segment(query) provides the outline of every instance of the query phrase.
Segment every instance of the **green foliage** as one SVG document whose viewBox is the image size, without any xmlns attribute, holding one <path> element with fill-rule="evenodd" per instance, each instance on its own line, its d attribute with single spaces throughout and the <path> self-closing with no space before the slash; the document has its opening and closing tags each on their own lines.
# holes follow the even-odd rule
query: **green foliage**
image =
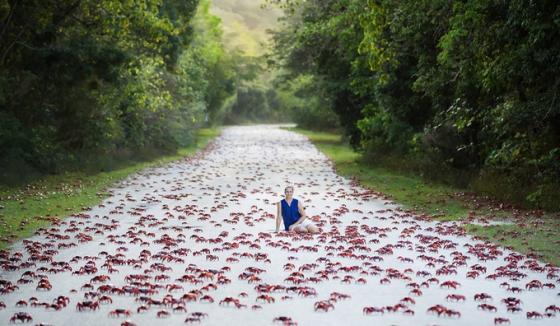
<svg viewBox="0 0 560 326">
<path fill-rule="evenodd" d="M 153 148 L 163 151 L 173 151 L 192 142 L 195 131 L 205 123 L 233 91 L 234 71 L 221 44 L 220 20 L 209 14 L 209 0 L 77 1 L 32 1 L 2 2 L 0 14 L 3 20 L 0 42 L 0 165 L 15 166 L 21 164 L 40 173 L 59 173 L 70 166 L 100 155 L 116 155 L 120 152 L 132 152 L 147 148 Z M 2 179 L 18 171 L 2 169 Z"/>
<path fill-rule="evenodd" d="M 445 123 L 452 124 L 462 141 L 456 148 L 466 151 L 473 166 L 504 176 L 505 183 L 516 184 L 525 198 L 525 203 L 540 207 L 550 205 L 558 195 L 557 187 L 560 182 L 559 158 L 560 130 L 558 122 L 560 115 L 560 105 L 556 99 L 560 80 L 559 60 L 560 46 L 555 41 L 560 35 L 560 8 L 558 2 L 544 1 L 537 3 L 522 1 L 504 2 L 474 1 L 454 4 L 448 30 L 440 40 L 438 57 L 439 69 L 446 74 L 457 76 L 450 85 L 454 91 L 453 99 L 462 103 L 459 114 L 438 115 L 434 125 Z"/>
<path fill-rule="evenodd" d="M 224 123 L 231 124 L 283 122 L 290 121 L 291 117 L 289 113 L 285 108 L 283 100 L 279 94 L 277 88 L 273 87 L 267 77 L 269 72 L 266 69 L 263 56 L 257 57 L 246 56 L 239 52 L 234 52 L 231 58 L 235 68 L 235 74 L 234 95 L 228 99 L 219 111 L 219 120 Z"/>
<path fill-rule="evenodd" d="M 365 58 L 359 54 L 356 50 L 363 37 L 362 27 L 357 19 L 363 10 L 363 3 L 355 0 L 314 0 L 310 1 L 286 3 L 288 14 L 293 14 L 286 22 L 283 30 L 274 33 L 275 47 L 275 55 L 274 60 L 285 69 L 285 74 L 278 77 L 282 80 L 293 80 L 302 75 L 313 75 L 315 84 L 316 96 L 320 97 L 319 106 L 321 110 L 332 110 L 338 116 L 339 122 L 353 145 L 358 145 L 360 138 L 360 133 L 356 125 L 357 121 L 363 117 L 361 111 L 364 105 L 372 99 L 365 83 L 370 74 Z M 311 112 L 320 110 L 309 96 L 310 102 L 304 105 L 312 107 L 305 109 Z"/>
<path fill-rule="evenodd" d="M 402 153 L 407 151 L 409 144 L 405 141 L 411 138 L 412 130 L 411 126 L 400 120 L 396 116 L 391 114 L 388 111 L 369 105 L 364 108 L 365 117 L 356 123 L 363 135 L 368 135 L 362 140 L 362 145 L 368 154 L 375 156 L 375 155 L 391 153 Z"/>
<path fill-rule="evenodd" d="M 291 116 L 293 121 L 301 128 L 311 130 L 330 131 L 339 129 L 340 125 L 339 119 L 335 112 L 330 107 L 330 103 L 328 99 L 328 94 L 324 94 L 324 88 L 317 86 L 321 84 L 314 75 L 300 75 L 299 77 L 289 82 L 284 87 L 286 94 L 282 104 L 286 107 L 285 111 Z M 291 99 L 290 102 L 285 100 Z M 297 99 L 295 102 L 293 99 Z"/>
<path fill-rule="evenodd" d="M 255 87 L 246 87 L 242 86 L 237 88 L 235 97 L 228 109 L 228 114 L 225 120 L 225 123 L 230 124 L 236 124 L 255 121 L 262 121 L 266 116 L 266 111 L 268 110 L 265 93 L 266 89 Z"/>
<path fill-rule="evenodd" d="M 284 77 L 288 79 L 303 74 L 311 75 L 317 83 L 315 94 L 329 100 L 326 108 L 337 112 L 341 124 L 371 159 L 384 155 L 400 155 L 416 161 L 424 174 L 438 178 L 433 171 L 478 191 L 533 207 L 558 209 L 560 180 L 560 102 L 557 97 L 560 84 L 560 8 L 558 1 L 490 1 L 486 0 L 458 1 L 335 0 L 329 1 L 268 1 L 282 4 L 289 15 L 285 28 L 276 34 L 278 61 L 287 72 Z"/>
</svg>

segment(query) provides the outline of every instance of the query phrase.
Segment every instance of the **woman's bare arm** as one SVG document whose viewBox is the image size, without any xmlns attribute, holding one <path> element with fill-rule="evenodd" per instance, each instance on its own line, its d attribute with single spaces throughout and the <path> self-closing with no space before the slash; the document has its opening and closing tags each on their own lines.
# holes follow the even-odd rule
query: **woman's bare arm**
<svg viewBox="0 0 560 326">
<path fill-rule="evenodd" d="M 281 222 L 281 208 L 280 203 L 277 203 L 277 208 L 276 225 L 276 231 L 274 232 L 279 232 L 279 230 Z"/>
<path fill-rule="evenodd" d="M 298 210 L 301 216 L 301 217 L 306 218 L 306 213 L 301 203 L 301 202 L 298 201 Z"/>
<path fill-rule="evenodd" d="M 294 224 L 295 225 L 302 223 L 307 217 L 304 209 L 301 203 L 301 202 L 298 201 L 298 210 L 301 216 L 300 217 Z"/>
</svg>

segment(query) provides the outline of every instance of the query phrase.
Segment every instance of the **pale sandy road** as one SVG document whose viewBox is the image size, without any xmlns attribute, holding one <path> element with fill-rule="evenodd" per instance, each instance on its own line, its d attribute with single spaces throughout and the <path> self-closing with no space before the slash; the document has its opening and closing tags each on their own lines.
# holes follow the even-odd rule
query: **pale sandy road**
<svg viewBox="0 0 560 326">
<path fill-rule="evenodd" d="M 29 239 L 39 248 L 35 257 L 49 259 L 49 248 L 54 262 L 67 262 L 78 256 L 69 266 L 76 272 L 92 259 L 98 271 L 90 275 L 74 275 L 70 272 L 56 273 L 42 272 L 40 267 L 53 268 L 48 261 L 14 271 L 2 270 L 0 279 L 14 283 L 28 270 L 36 274 L 29 284 L 18 284 L 19 289 L 0 297 L 6 308 L 0 311 L 0 324 L 6 324 L 15 312 L 28 312 L 36 323 L 59 325 L 119 325 L 125 318 L 112 318 L 107 315 L 113 309 L 131 309 L 130 321 L 138 325 L 179 325 L 195 311 L 209 314 L 200 323 L 211 325 L 270 325 L 275 317 L 286 316 L 301 325 L 340 325 L 346 323 L 360 325 L 493 325 L 496 317 L 508 318 L 512 325 L 558 325 L 558 317 L 527 320 L 526 313 L 534 310 L 544 315 L 546 306 L 560 305 L 559 288 L 525 291 L 526 284 L 533 280 L 559 286 L 557 269 L 523 257 L 512 263 L 505 261 L 513 253 L 502 248 L 495 248 L 464 235 L 453 224 L 437 224 L 402 212 L 395 206 L 336 175 L 327 159 L 302 136 L 271 126 L 227 127 L 211 150 L 200 158 L 182 161 L 139 173 L 114 188 L 113 196 L 81 217 L 69 217 L 65 222 Z M 185 293 L 217 281 L 219 275 L 230 280 L 230 284 L 218 284 L 217 290 L 201 291 L 215 299 L 215 303 L 185 302 L 187 313 L 172 313 L 166 319 L 158 319 L 155 314 L 161 310 L 172 311 L 172 307 L 152 307 L 146 312 L 137 314 L 139 296 L 110 294 L 113 304 L 101 305 L 98 311 L 77 312 L 75 308 L 89 290 L 79 289 L 97 275 L 109 275 L 111 286 L 121 288 L 126 285 L 125 277 L 131 274 L 145 274 L 150 285 L 156 284 L 154 276 L 164 274 L 170 278 L 158 284 L 178 283 L 184 290 L 169 293 L 177 300 Z M 274 206 L 287 182 L 296 185 L 296 196 L 306 203 L 308 213 L 316 218 L 324 233 L 314 237 L 290 237 L 272 234 L 275 220 L 266 214 L 275 213 Z M 258 284 L 309 287 L 318 292 L 316 297 L 303 297 L 280 290 L 270 294 L 276 301 L 269 304 L 256 302 Z M 34 297 L 40 302 L 49 302 L 60 295 L 69 296 L 70 304 L 58 311 L 50 311 L 40 307 L 15 307 L 17 301 Z M 121 252 L 125 259 L 138 260 L 143 249 L 151 253 L 138 267 L 114 265 L 118 272 L 111 274 L 101 267 L 111 256 Z M 412 297 L 416 302 L 391 313 L 363 316 L 362 309 L 367 306 L 381 308 L 398 304 L 405 297 Z M 18 265 L 30 258 L 22 243 L 17 243 L 2 260 L 3 265 Z M 350 299 L 333 302 L 334 310 L 314 312 L 314 302 L 328 300 L 332 291 L 350 295 Z M 410 283 L 422 284 L 433 277 L 441 282 L 452 280 L 460 283 L 457 289 L 444 289 L 434 282 L 420 288 L 422 296 L 412 296 Z M 215 279 L 197 284 L 175 282 L 184 274 L 196 275 L 202 271 L 212 271 Z M 426 311 L 437 303 L 460 313 L 461 317 L 439 317 Z M 472 297 L 481 291 L 493 297 L 485 303 L 495 307 L 497 312 L 483 311 Z M 238 278 L 249 266 L 264 270 L 253 283 Z M 508 297 L 520 298 L 519 313 L 509 313 L 501 300 Z M 248 308 L 225 307 L 217 303 L 226 297 L 235 297 Z M 91 236 L 91 240 L 67 249 L 56 247 L 62 243 L 77 243 L 76 235 L 81 233 Z M 36 291 L 42 273 L 52 284 L 51 291 Z M 301 268 L 303 284 L 295 285 L 284 280 Z M 495 260 L 480 261 L 471 248 L 479 248 L 481 253 L 493 253 Z M 477 264 L 487 270 L 472 279 L 465 277 Z M 450 294 L 465 295 L 465 302 L 448 302 L 445 297 Z M 162 272 L 148 270 L 155 262 L 172 269 Z M 504 283 L 523 289 L 521 293 L 512 293 L 499 284 Z M 170 255 L 184 262 L 161 261 L 158 256 Z M 168 236 L 170 247 L 154 242 L 164 235 Z M 160 300 L 168 293 L 164 287 L 151 299 Z M 437 275 L 446 267 L 457 274 Z M 69 235 L 69 240 L 57 240 L 52 237 Z M 316 283 L 308 278 L 329 276 Z M 378 252 L 380 248 L 391 249 L 393 254 Z M 379 284 L 383 278 L 389 278 L 390 284 Z M 404 315 L 404 309 L 410 309 L 415 315 Z M 486 276 L 501 273 L 494 281 Z M 261 310 L 250 309 L 253 304 L 261 305 Z M 284 270 L 288 263 L 294 264 L 292 270 Z M 360 277 L 366 280 L 365 284 L 355 283 Z M 17 261 L 17 252 L 24 253 Z M 348 284 L 341 281 L 348 276 Z M 238 249 L 229 245 L 236 242 Z M 244 291 L 248 297 L 239 296 Z"/>
</svg>

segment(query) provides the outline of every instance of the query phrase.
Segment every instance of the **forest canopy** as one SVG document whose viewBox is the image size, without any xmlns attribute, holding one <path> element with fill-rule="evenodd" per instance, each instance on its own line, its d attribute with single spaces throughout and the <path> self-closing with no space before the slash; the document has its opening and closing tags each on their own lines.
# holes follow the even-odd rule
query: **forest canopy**
<svg viewBox="0 0 560 326">
<path fill-rule="evenodd" d="M 557 1 L 423 0 L 263 0 L 264 6 L 277 8 L 261 15 L 252 0 L 216 1 L 214 8 L 225 20 L 211 14 L 211 0 L 0 0 L 0 183 L 22 175 L 60 173 L 84 162 L 130 156 L 143 152 L 169 153 L 193 143 L 197 130 L 204 126 L 232 123 L 293 121 L 305 129 L 342 130 L 349 142 L 371 165 L 385 160 L 428 178 L 538 208 L 560 208 L 560 41 L 560 5 Z M 272 31 L 271 19 L 280 17 L 281 25 Z M 270 49 L 261 41 L 271 39 Z M 232 17 L 241 17 L 242 25 Z"/>
<path fill-rule="evenodd" d="M 14 171 L 57 173 L 83 160 L 121 155 L 151 148 L 158 151 L 171 151 L 191 143 L 197 129 L 211 122 L 225 99 L 233 93 L 235 80 L 233 63 L 222 45 L 220 19 L 209 14 L 209 0 L 144 0 L 140 1 L 102 0 L 0 0 L 0 18 L 2 22 L 0 33 L 0 162 L 3 177 Z"/>
<path fill-rule="evenodd" d="M 277 82 L 305 103 L 297 105 L 295 119 L 303 127 L 341 126 L 355 148 L 361 151 L 372 162 L 385 157 L 397 157 L 403 162 L 413 162 L 413 169 L 431 178 L 453 183 L 538 207 L 558 207 L 558 191 L 560 184 L 560 97 L 560 4 L 556 1 L 501 1 L 479 0 L 464 1 L 326 0 L 269 0 L 268 5 L 280 5 L 287 14 L 283 28 L 275 33 L 274 61 L 283 71 Z"/>
</svg>

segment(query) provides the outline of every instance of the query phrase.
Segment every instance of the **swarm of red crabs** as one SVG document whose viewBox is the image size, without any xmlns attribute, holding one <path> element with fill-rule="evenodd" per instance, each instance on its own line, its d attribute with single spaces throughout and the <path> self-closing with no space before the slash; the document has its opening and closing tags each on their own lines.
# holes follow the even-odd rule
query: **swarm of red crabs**
<svg viewBox="0 0 560 326">
<path fill-rule="evenodd" d="M 464 228 L 455 223 L 433 222 L 430 217 L 399 208 L 386 200 L 383 195 L 337 177 L 326 160 L 313 158 L 313 174 L 305 165 L 278 163 L 280 140 L 274 138 L 256 148 L 225 138 L 197 156 L 175 163 L 172 170 L 156 169 L 121 183 L 101 205 L 53 222 L 37 231 L 37 235 L 8 250 L 0 250 L 0 321 L 7 323 L 55 323 L 58 313 L 70 318 L 112 322 L 130 326 L 156 320 L 192 324 L 203 323 L 218 315 L 234 318 L 247 312 L 257 320 L 286 325 L 305 324 L 307 314 L 336 319 L 349 313 L 356 319 L 347 322 L 383 324 L 392 318 L 419 318 L 427 323 L 450 323 L 472 317 L 484 324 L 508 325 L 530 320 L 536 323 L 552 321 L 560 314 L 559 268 L 540 262 L 535 255 L 523 255 L 491 243 L 467 237 Z M 271 169 L 286 179 L 295 175 L 299 198 L 308 208 L 309 218 L 322 230 L 320 234 L 269 232 L 275 221 L 275 207 L 282 186 L 269 185 L 265 175 Z M 232 177 L 221 171 L 227 168 L 236 171 Z M 238 156 L 245 159 L 241 161 L 223 159 Z M 542 298 L 538 305 L 530 298 Z M 70 290 L 61 283 L 73 284 Z M 278 315 L 276 307 L 285 312 Z"/>
</svg>

